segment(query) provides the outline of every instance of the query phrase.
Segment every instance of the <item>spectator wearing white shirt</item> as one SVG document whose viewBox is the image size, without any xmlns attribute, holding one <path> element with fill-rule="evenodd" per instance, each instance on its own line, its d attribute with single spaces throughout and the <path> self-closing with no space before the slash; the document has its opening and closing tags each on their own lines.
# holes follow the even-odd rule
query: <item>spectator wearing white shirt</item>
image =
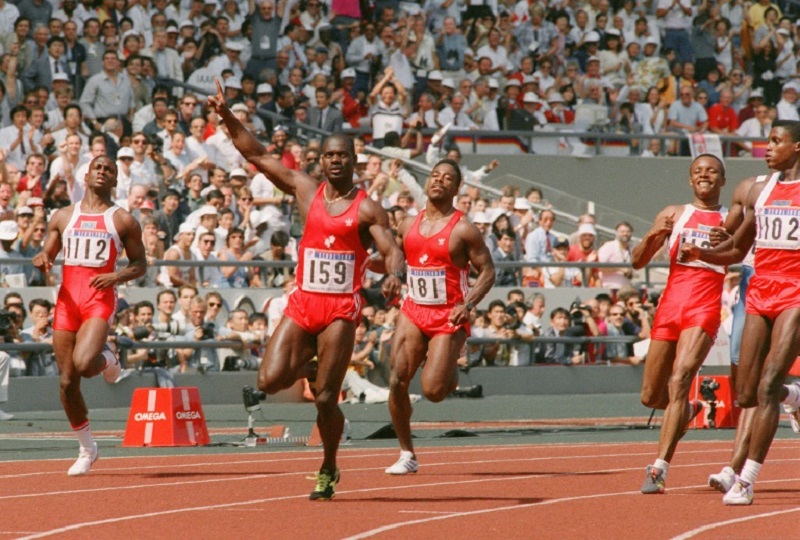
<svg viewBox="0 0 800 540">
<path fill-rule="evenodd" d="M 749 137 L 762 138 L 766 140 L 769 135 L 772 123 L 769 113 L 769 109 L 766 104 L 760 103 L 755 110 L 755 116 L 744 121 L 739 127 L 736 134 L 742 137 Z M 747 152 L 752 154 L 753 150 L 753 142 L 740 142 L 739 145 Z"/>
<path fill-rule="evenodd" d="M 451 99 L 450 104 L 439 112 L 438 118 L 439 122 L 443 125 L 451 124 L 451 131 L 477 129 L 476 125 L 463 109 L 465 101 L 463 96 L 457 94 Z"/>
<path fill-rule="evenodd" d="M 501 36 L 500 30 L 496 27 L 489 30 L 488 43 L 477 50 L 476 55 L 479 59 L 485 57 L 489 58 L 491 62 L 490 74 L 506 75 L 510 68 L 510 64 L 506 48 L 500 44 Z"/>
<path fill-rule="evenodd" d="M 382 148 L 384 135 L 390 131 L 401 132 L 404 119 L 407 115 L 407 111 L 403 104 L 406 98 L 406 89 L 395 76 L 392 68 L 388 67 L 379 83 L 375 86 L 369 95 L 369 101 L 372 106 L 370 113 L 373 133 L 373 144 Z"/>
<path fill-rule="evenodd" d="M 631 225 L 626 222 L 621 222 L 615 227 L 616 235 L 615 239 L 605 243 L 598 249 L 598 262 L 605 263 L 621 263 L 629 266 L 631 262 L 631 239 L 633 230 Z M 618 290 L 625 286 L 630 286 L 633 273 L 632 269 L 627 267 L 616 268 L 602 268 L 600 274 L 602 287 L 614 290 Z"/>
<path fill-rule="evenodd" d="M 778 120 L 789 120 L 796 121 L 800 120 L 800 114 L 798 114 L 797 103 L 800 92 L 800 83 L 794 80 L 783 85 L 782 92 L 782 97 L 776 107 Z"/>
<path fill-rule="evenodd" d="M 30 116 L 29 110 L 22 105 L 16 105 L 10 112 L 10 116 L 12 124 L 4 128 L 0 129 L 0 148 L 7 150 L 6 161 L 16 166 L 22 170 L 28 155 L 36 152 L 33 142 L 35 132 L 32 126 L 28 125 L 28 120 Z"/>
</svg>

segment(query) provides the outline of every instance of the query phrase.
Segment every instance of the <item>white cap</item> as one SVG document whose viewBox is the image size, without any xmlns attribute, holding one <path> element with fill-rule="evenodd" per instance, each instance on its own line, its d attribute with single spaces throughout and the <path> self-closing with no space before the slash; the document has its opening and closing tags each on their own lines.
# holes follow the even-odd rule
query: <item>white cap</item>
<svg viewBox="0 0 800 540">
<path fill-rule="evenodd" d="M 181 234 L 188 233 L 195 234 L 195 228 L 191 223 L 183 222 L 179 227 L 179 231 L 174 235 L 174 240 L 178 240 Z"/>
<path fill-rule="evenodd" d="M 453 89 L 455 88 L 455 83 L 453 79 L 451 78 L 444 78 L 442 81 L 442 86 Z"/>
<path fill-rule="evenodd" d="M 356 77 L 356 73 L 355 69 L 351 68 L 347 68 L 341 71 L 341 79 L 350 78 L 354 78 Z"/>
<path fill-rule="evenodd" d="M 518 87 L 522 86 L 521 85 L 520 81 L 516 78 L 511 78 L 506 81 L 504 88 L 507 88 L 513 86 Z"/>
<path fill-rule="evenodd" d="M 443 80 L 443 75 L 441 71 L 437 70 L 433 70 L 428 73 L 427 79 L 428 77 L 428 80 L 435 80 L 439 81 Z"/>
<path fill-rule="evenodd" d="M 538 98 L 535 93 L 531 92 L 528 92 L 524 94 L 523 99 L 523 103 L 538 103 L 540 102 Z"/>
<path fill-rule="evenodd" d="M 33 209 L 28 206 L 21 206 L 17 208 L 15 212 L 17 216 L 24 215 L 33 215 Z"/>
<path fill-rule="evenodd" d="M 247 106 L 243 103 L 236 103 L 231 107 L 231 111 L 234 112 L 242 112 L 249 113 L 249 110 Z"/>
<path fill-rule="evenodd" d="M 52 82 L 60 81 L 69 82 L 69 77 L 66 73 L 62 72 L 57 72 L 59 73 L 55 73 L 52 77 Z"/>
<path fill-rule="evenodd" d="M 226 89 L 229 88 L 240 89 L 241 91 L 242 87 L 241 82 L 239 78 L 232 76 L 225 80 L 225 85 L 224 85 Z"/>
<path fill-rule="evenodd" d="M 558 102 L 564 103 L 565 101 L 561 93 L 554 91 L 555 92 L 550 92 L 547 97 L 547 101 L 551 103 Z"/>
<path fill-rule="evenodd" d="M 495 78 L 490 78 L 488 82 L 488 85 L 490 89 L 499 89 L 499 83 L 497 79 Z"/>
<path fill-rule="evenodd" d="M 590 56 L 586 61 L 587 66 L 589 62 L 600 62 L 600 58 L 597 56 Z"/>
<path fill-rule="evenodd" d="M 594 31 L 589 31 L 584 38 L 584 43 L 594 42 L 598 42 L 599 44 L 600 39 L 600 37 L 599 33 Z"/>
<path fill-rule="evenodd" d="M 656 37 L 652 36 L 648 37 L 647 37 L 645 41 L 645 45 L 654 45 L 658 46 L 659 45 L 659 41 Z"/>
<path fill-rule="evenodd" d="M 218 215 L 218 211 L 214 206 L 210 205 L 205 205 L 199 209 L 197 214 L 199 218 L 206 217 L 204 216 L 214 215 L 214 216 Z"/>
<path fill-rule="evenodd" d="M 194 27 L 194 24 L 189 20 L 182 20 L 179 26 L 181 29 L 185 27 Z"/>
<path fill-rule="evenodd" d="M 764 93 L 761 87 L 752 90 L 749 94 L 748 99 L 759 98 L 763 99 L 764 97 Z"/>
<path fill-rule="evenodd" d="M 259 94 L 272 94 L 273 92 L 273 87 L 268 83 L 262 83 L 257 86 L 256 93 Z"/>
<path fill-rule="evenodd" d="M 242 168 L 235 168 L 229 173 L 229 177 L 233 177 L 238 176 L 247 177 L 247 175 L 246 171 Z"/>
<path fill-rule="evenodd" d="M 31 197 L 27 200 L 27 204 L 29 207 L 42 206 L 44 205 L 43 199 L 39 197 Z"/>
<path fill-rule="evenodd" d="M 533 83 L 537 83 L 539 82 L 537 78 L 531 75 L 523 75 L 522 82 L 523 87 L 524 85 Z"/>
<path fill-rule="evenodd" d="M 358 153 L 356 156 L 356 163 L 359 164 L 367 164 L 369 160 L 368 156 L 366 154 L 362 153 Z"/>
<path fill-rule="evenodd" d="M 590 234 L 597 237 L 597 233 L 595 227 L 590 223 L 584 223 L 579 226 L 578 231 L 578 235 L 586 234 Z"/>
<path fill-rule="evenodd" d="M 794 81 L 796 80 L 792 80 L 783 85 L 782 90 L 782 91 L 793 90 L 796 92 L 800 92 L 800 82 Z"/>
<path fill-rule="evenodd" d="M 19 233 L 19 228 L 16 221 L 10 220 L 6 220 L 1 222 L 0 223 L 0 240 L 9 241 L 15 240 Z"/>
<path fill-rule="evenodd" d="M 166 30 L 167 33 L 179 33 L 179 31 L 177 27 L 175 26 L 168 26 Z"/>
<path fill-rule="evenodd" d="M 618 38 L 622 36 L 619 30 L 615 28 L 612 28 L 605 31 L 605 33 L 607 38 L 607 40 L 609 36 Z"/>
<path fill-rule="evenodd" d="M 518 210 L 531 210 L 531 205 L 527 199 L 518 196 L 515 200 L 513 209 Z"/>
<path fill-rule="evenodd" d="M 117 159 L 120 159 L 124 157 L 133 159 L 135 157 L 133 149 L 130 147 L 121 147 L 117 152 Z"/>
<path fill-rule="evenodd" d="M 239 41 L 229 41 L 226 43 L 226 47 L 228 50 L 240 52 L 244 50 L 245 47 L 243 43 Z"/>
<path fill-rule="evenodd" d="M 475 212 L 472 217 L 472 222 L 475 224 L 481 223 L 486 224 L 491 224 L 491 220 L 488 215 L 484 212 Z"/>
</svg>

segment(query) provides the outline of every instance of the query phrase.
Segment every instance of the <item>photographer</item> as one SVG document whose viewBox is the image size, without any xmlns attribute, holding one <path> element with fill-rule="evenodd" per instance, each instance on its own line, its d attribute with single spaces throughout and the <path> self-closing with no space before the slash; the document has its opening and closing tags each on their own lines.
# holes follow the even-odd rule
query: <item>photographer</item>
<svg viewBox="0 0 800 540">
<path fill-rule="evenodd" d="M 51 303 L 44 299 L 33 299 L 29 304 L 29 311 L 33 324 L 29 327 L 22 330 L 21 337 L 22 341 L 28 343 L 47 343 L 52 344 L 53 335 L 50 317 Z M 25 354 L 26 376 L 58 375 L 58 371 L 53 352 L 33 352 Z"/>
<path fill-rule="evenodd" d="M 207 310 L 206 302 L 200 295 L 191 299 L 189 311 L 189 320 L 183 334 L 183 340 L 207 341 L 216 339 L 216 325 L 212 322 L 206 322 L 205 317 Z M 185 348 L 176 350 L 177 357 L 179 364 L 179 372 L 184 373 L 190 369 L 198 369 L 204 373 L 208 371 L 220 371 L 217 350 L 204 348 Z"/>
<path fill-rule="evenodd" d="M 518 308 L 514 303 L 507 308 L 502 300 L 495 300 L 490 303 L 487 314 L 488 326 L 484 328 L 473 328 L 473 336 L 480 338 L 515 339 L 533 341 L 533 332 L 521 322 L 524 311 L 524 304 Z M 479 355 L 471 356 L 471 365 L 477 365 L 482 362 L 489 366 L 500 365 L 526 365 L 530 363 L 530 344 L 495 343 L 491 344 L 481 344 Z"/>
<path fill-rule="evenodd" d="M 0 337 L 5 342 L 19 342 L 18 336 L 18 332 L 15 321 L 17 317 L 13 312 L 2 309 L 0 312 Z M 0 351 L 0 405 L 8 400 L 8 387 L 13 358 L 12 355 L 4 351 Z M 13 419 L 14 415 L 6 412 L 0 407 L 0 421 L 5 421 Z"/>
<path fill-rule="evenodd" d="M 259 369 L 261 358 L 252 355 L 251 346 L 261 346 L 265 340 L 265 333 L 261 331 L 250 331 L 248 315 L 245 310 L 235 310 L 230 313 L 226 326 L 219 329 L 218 338 L 224 340 L 240 340 L 243 344 L 235 349 L 220 349 L 220 357 L 224 359 L 223 370 L 250 370 L 254 371 Z"/>
<path fill-rule="evenodd" d="M 155 309 L 152 303 L 148 301 L 141 301 L 134 306 L 134 324 L 131 333 L 126 336 L 136 341 L 155 341 L 157 337 L 157 333 L 153 327 L 153 320 Z M 129 367 L 142 362 L 147 362 L 147 365 L 156 365 L 158 361 L 157 350 L 139 349 L 129 351 L 126 357 L 126 363 Z"/>
<path fill-rule="evenodd" d="M 586 319 L 592 319 L 588 306 L 582 306 L 572 307 L 572 312 L 560 307 L 551 311 L 550 327 L 542 333 L 542 337 L 576 337 L 583 335 L 584 329 L 583 325 Z M 541 349 L 540 358 L 542 362 L 569 365 L 583 364 L 585 358 L 581 346 L 565 343 L 545 343 Z"/>
</svg>

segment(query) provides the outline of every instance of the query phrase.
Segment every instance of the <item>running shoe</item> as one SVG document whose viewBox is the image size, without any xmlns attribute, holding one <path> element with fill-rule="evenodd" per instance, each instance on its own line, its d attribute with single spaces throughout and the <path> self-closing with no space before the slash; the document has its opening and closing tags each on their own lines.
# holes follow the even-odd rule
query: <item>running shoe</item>
<svg viewBox="0 0 800 540">
<path fill-rule="evenodd" d="M 641 489 L 642 494 L 664 494 L 666 487 L 664 474 L 662 470 L 654 467 L 651 465 L 646 466 L 646 477 Z"/>
<path fill-rule="evenodd" d="M 121 365 L 116 351 L 116 347 L 108 343 L 107 342 L 103 351 L 103 356 L 106 360 L 106 366 L 103 370 L 103 376 L 106 381 L 111 384 L 115 383 L 119 377 L 121 372 Z"/>
<path fill-rule="evenodd" d="M 407 451 L 400 451 L 400 457 L 397 462 L 390 467 L 385 469 L 385 473 L 392 475 L 403 475 L 411 473 L 416 473 L 418 470 L 418 463 L 413 452 Z"/>
<path fill-rule="evenodd" d="M 332 474 L 330 470 L 322 469 L 315 475 L 316 485 L 309 498 L 311 500 L 331 500 L 335 495 L 335 487 L 340 478 L 339 470 L 337 468 Z"/>
<path fill-rule="evenodd" d="M 8 421 L 13 419 L 14 415 L 10 413 L 5 412 L 4 410 L 0 409 L 0 421 Z"/>
<path fill-rule="evenodd" d="M 748 505 L 752 504 L 753 498 L 753 485 L 742 481 L 741 479 L 737 477 L 736 481 L 723 498 L 723 503 L 726 505 Z"/>
<path fill-rule="evenodd" d="M 783 405 L 783 408 L 786 413 L 788 413 L 791 428 L 794 433 L 800 433 L 800 410 L 795 407 L 787 405 Z"/>
<path fill-rule="evenodd" d="M 708 485 L 713 488 L 725 494 L 729 491 L 736 481 L 734 469 L 726 465 L 718 474 L 711 474 L 708 478 Z"/>
<path fill-rule="evenodd" d="M 99 450 L 96 443 L 94 441 L 91 448 L 80 448 L 79 456 L 75 463 L 70 468 L 68 471 L 68 476 L 80 476 L 88 473 L 92 465 L 99 457 Z"/>
</svg>

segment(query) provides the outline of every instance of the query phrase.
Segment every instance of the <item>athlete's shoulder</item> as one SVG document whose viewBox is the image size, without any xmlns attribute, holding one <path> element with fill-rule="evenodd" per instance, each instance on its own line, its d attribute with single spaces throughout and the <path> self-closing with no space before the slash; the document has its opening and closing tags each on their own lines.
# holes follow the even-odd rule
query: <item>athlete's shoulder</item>
<svg viewBox="0 0 800 540">
<path fill-rule="evenodd" d="M 61 230 L 65 229 L 75 210 L 75 205 L 71 203 L 71 205 L 57 209 L 49 220 L 52 227 Z"/>
<path fill-rule="evenodd" d="M 137 219 L 127 210 L 117 205 L 112 216 L 114 221 L 114 225 L 120 237 L 123 237 L 128 234 L 132 233 L 137 234 L 141 234 L 141 227 Z"/>
</svg>

